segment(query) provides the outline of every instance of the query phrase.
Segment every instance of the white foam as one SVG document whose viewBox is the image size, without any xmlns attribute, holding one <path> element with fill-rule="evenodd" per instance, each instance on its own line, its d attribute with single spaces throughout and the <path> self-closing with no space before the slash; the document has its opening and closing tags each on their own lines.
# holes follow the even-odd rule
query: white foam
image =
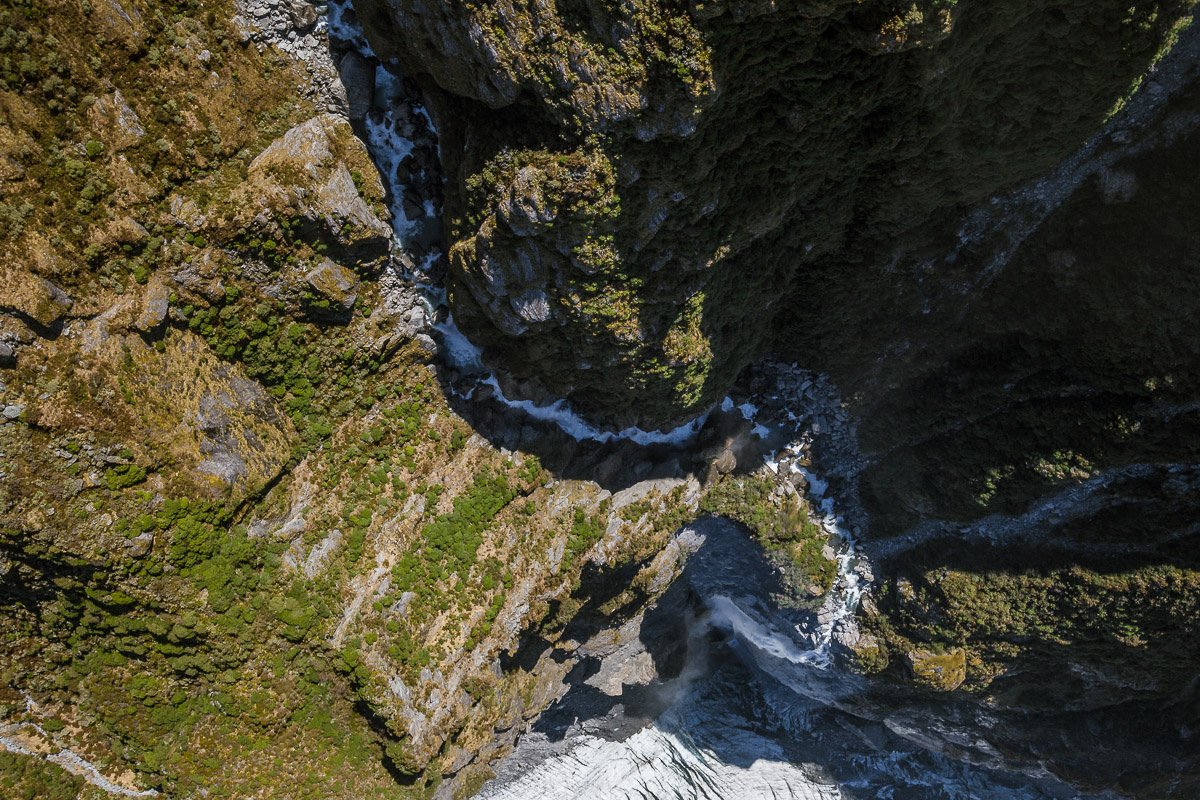
<svg viewBox="0 0 1200 800">
<path fill-rule="evenodd" d="M 482 356 L 482 350 L 469 339 L 457 326 L 450 314 L 444 322 L 438 323 L 434 327 L 442 336 L 445 357 L 450 365 L 462 370 L 471 371 L 478 371 L 483 369 Z"/>
<path fill-rule="evenodd" d="M 389 209 L 392 215 L 392 226 L 398 243 L 404 244 L 417 229 L 419 221 L 408 218 L 403 204 L 404 186 L 397 181 L 398 169 L 402 161 L 414 151 L 414 142 L 401 135 L 391 100 L 401 94 L 398 75 L 385 65 L 380 65 L 375 71 L 375 96 L 384 99 L 382 110 L 374 107 L 363 122 L 366 133 L 366 143 L 371 156 L 390 194 L 391 200 Z M 365 58 L 377 58 L 357 21 L 351 23 L 346 17 L 350 4 L 330 3 L 327 26 L 331 34 L 348 42 Z M 415 104 L 412 109 L 427 120 L 434 131 L 432 119 L 424 107 Z M 436 210 L 428 200 L 424 205 L 427 216 L 436 216 Z"/>
<path fill-rule="evenodd" d="M 668 430 L 646 430 L 633 426 L 617 431 L 599 429 L 575 412 L 565 400 L 559 399 L 547 405 L 540 405 L 528 400 L 514 400 L 505 396 L 495 376 L 489 373 L 479 383 L 491 386 L 494 391 L 494 398 L 499 402 L 532 418 L 553 423 L 578 441 L 588 440 L 603 443 L 616 440 L 627 440 L 643 446 L 660 444 L 683 445 L 693 438 L 707 420 L 707 413 L 679 427 Z"/>
<path fill-rule="evenodd" d="M 367 40 L 361 26 L 346 19 L 346 13 L 350 8 L 350 3 L 343 3 L 333 2 L 328 5 L 328 11 L 324 23 L 329 33 L 352 44 L 355 50 L 366 57 L 376 57 Z"/>
<path fill-rule="evenodd" d="M 808 487 L 808 491 L 813 498 L 820 500 L 824 497 L 828 487 L 828 482 L 821 479 L 813 473 L 810 469 L 794 464 L 793 471 L 803 475 L 806 480 Z"/>
<path fill-rule="evenodd" d="M 394 113 L 389 103 L 384 111 L 373 110 L 364 121 L 369 151 L 390 191 L 391 202 L 392 224 L 397 241 L 404 244 L 417 228 L 418 221 L 409 219 L 405 211 L 403 202 L 404 188 L 397 180 L 398 170 L 401 162 L 414 151 L 414 142 L 399 134 Z M 390 70 L 381 67 L 376 70 L 376 95 L 388 98 L 396 96 L 398 79 Z"/>
<path fill-rule="evenodd" d="M 491 387 L 493 398 L 498 402 L 531 418 L 552 423 L 578 441 L 594 441 L 602 443 L 617 440 L 627 440 L 643 446 L 659 444 L 681 445 L 690 440 L 704 425 L 706 414 L 676 428 L 668 430 L 646 430 L 632 426 L 619 431 L 605 430 L 595 426 L 573 410 L 565 400 L 560 399 L 548 404 L 538 404 L 529 400 L 512 399 L 505 395 L 495 374 L 489 372 L 477 376 L 477 385 Z M 481 350 L 457 326 L 450 314 L 446 320 L 433 326 L 442 336 L 445 357 L 452 366 L 467 372 L 480 372 L 484 369 Z M 474 392 L 473 387 L 463 397 L 468 400 Z"/>
<path fill-rule="evenodd" d="M 811 469 L 803 466 L 796 460 L 791 460 L 786 466 L 791 472 L 803 475 L 807 485 L 807 493 L 811 504 L 818 513 L 815 521 L 833 540 L 842 543 L 836 555 L 837 570 L 832 589 L 825 596 L 822 607 L 818 614 L 819 623 L 815 632 L 805 635 L 814 643 L 813 656 L 804 661 L 822 669 L 830 664 L 829 651 L 835 629 L 845 620 L 852 617 L 868 588 L 855 570 L 855 565 L 862 557 L 852 532 L 844 525 L 844 518 L 836 513 L 835 499 L 827 495 L 830 484 Z M 811 439 L 799 427 L 799 418 L 789 409 L 788 418 L 797 423 L 796 438 L 774 452 L 764 456 L 764 464 L 773 473 L 778 474 L 783 459 L 796 459 L 804 454 Z M 747 406 L 754 407 L 747 403 L 740 407 L 744 410 Z M 755 432 L 763 426 L 756 423 Z"/>
<path fill-rule="evenodd" d="M 803 649 L 787 636 L 771 630 L 744 611 L 737 603 L 727 596 L 715 595 L 707 601 L 711 614 L 710 621 L 715 626 L 733 633 L 740 641 L 753 647 L 761 653 L 796 664 L 808 664 L 824 669 L 829 661 L 821 648 Z"/>
</svg>

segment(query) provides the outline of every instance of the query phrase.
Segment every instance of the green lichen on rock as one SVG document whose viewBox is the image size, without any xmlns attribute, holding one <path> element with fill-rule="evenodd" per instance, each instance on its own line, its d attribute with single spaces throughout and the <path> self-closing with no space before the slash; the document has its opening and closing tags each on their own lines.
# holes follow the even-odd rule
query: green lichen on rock
<svg viewBox="0 0 1200 800">
<path fill-rule="evenodd" d="M 940 691 L 951 691 L 958 688 L 966 679 L 966 663 L 965 652 L 960 649 L 953 649 L 939 654 L 928 650 L 913 650 L 905 654 L 905 661 L 915 680 L 919 685 Z"/>
<path fill-rule="evenodd" d="M 795 490 L 771 477 L 759 475 L 729 476 L 707 489 L 701 501 L 700 509 L 706 513 L 724 516 L 748 527 L 768 551 L 781 556 L 785 571 L 813 597 L 824 596 L 832 587 L 837 573 L 828 534 L 810 519 L 807 508 Z"/>
</svg>

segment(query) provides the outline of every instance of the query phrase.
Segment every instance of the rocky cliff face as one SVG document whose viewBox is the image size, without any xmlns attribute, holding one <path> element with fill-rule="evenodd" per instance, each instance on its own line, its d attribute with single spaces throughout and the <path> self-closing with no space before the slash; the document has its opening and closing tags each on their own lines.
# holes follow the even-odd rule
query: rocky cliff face
<svg viewBox="0 0 1200 800">
<path fill-rule="evenodd" d="M 1179 168 L 1196 154 L 1196 105 L 1186 92 L 1148 116 L 1148 126 L 1115 125 L 1044 179 L 992 205 L 996 227 L 956 256 L 970 276 L 955 286 L 925 275 L 920 295 L 926 308 L 895 327 L 882 320 L 856 329 L 859 343 L 871 341 L 883 357 L 843 357 L 857 346 L 838 336 L 824 346 L 844 349 L 840 363 L 871 388 L 861 394 L 859 440 L 866 461 L 861 483 L 882 571 L 891 577 L 880 606 L 906 644 L 930 642 L 965 650 L 967 685 L 984 689 L 1004 709 L 1030 709 L 1044 720 L 1058 703 L 1067 711 L 1053 724 L 1087 756 L 1063 759 L 1076 781 L 1124 772 L 1123 787 L 1138 796 L 1161 796 L 1160 777 L 1188 758 L 1188 743 L 1169 736 L 1155 741 L 1162 760 L 1133 757 L 1120 732 L 1162 730 L 1194 718 L 1195 611 L 1200 595 L 1196 519 L 1197 340 L 1184 321 L 1200 311 L 1192 275 L 1198 251 L 1189 211 L 1200 199 Z M 1115 746 L 1094 748 L 1083 725 L 1110 732 Z M 1167 63 L 1156 77 L 1158 97 L 1168 96 L 1173 67 Z M 1193 53 L 1178 68 L 1194 77 L 1194 39 L 1181 45 Z"/>
<path fill-rule="evenodd" d="M 708 408 L 747 363 L 770 351 L 833 374 L 848 400 L 799 369 L 750 380 L 773 424 L 824 397 L 804 425 L 840 440 L 830 470 L 860 485 L 881 584 L 857 634 L 837 643 L 860 667 L 928 690 L 978 692 L 1022 720 L 1041 707 L 1079 712 L 1069 738 L 1007 741 L 1072 778 L 1118 779 L 1152 797 L 1156 767 L 1122 762 L 1120 747 L 1075 758 L 1093 723 L 1187 724 L 1198 605 L 1195 292 L 1193 35 L 1179 27 L 1186 3 L 764 2 L 356 3 L 377 54 L 396 57 L 426 90 L 439 138 L 408 97 L 403 114 L 383 114 L 407 90 L 391 64 L 328 44 L 321 10 L 302 2 L 33 1 L 0 8 L 0 519 L 0 794 L 36 797 L 158 789 L 170 795 L 418 797 L 469 793 L 530 721 L 600 655 L 622 648 L 688 557 L 671 533 L 702 510 L 744 522 L 812 602 L 831 582 L 830 542 L 808 519 L 798 472 L 771 476 L 759 463 L 772 446 L 737 409 L 714 414 L 690 451 L 581 443 L 475 394 L 468 407 L 436 360 L 425 307 L 400 274 L 438 244 L 436 154 L 442 156 L 453 312 L 524 393 L 560 395 L 612 422 L 670 423 Z M 387 161 L 382 182 L 358 133 L 409 139 L 413 157 Z M 39 758 L 63 750 L 97 767 L 72 775 Z M 593 681 L 614 697 L 638 670 Z M 1162 758 L 1190 758 L 1156 740 Z"/>
<path fill-rule="evenodd" d="M 1185 725 L 1196 641 L 1197 362 L 1194 210 L 1200 202 L 1189 167 L 1197 152 L 1196 45 L 1189 3 L 697 3 L 432 5 L 394 0 L 357 3 L 376 50 L 394 55 L 422 82 L 438 120 L 446 169 L 451 289 L 455 314 L 522 391 L 568 397 L 579 407 L 620 422 L 669 423 L 699 412 L 719 398 L 746 364 L 769 352 L 833 374 L 858 425 L 858 479 L 885 588 L 868 614 L 884 647 L 871 665 L 924 680 L 923 663 L 953 663 L 953 679 L 933 688 L 964 687 L 1028 712 L 1053 699 L 1075 709 L 1147 709 L 1165 699 Z M 1098 766 L 1063 760 L 1081 779 Z M 1119 711 L 1092 719 L 1119 726 Z M 1154 777 L 1127 779 L 1144 792 Z"/>
<path fill-rule="evenodd" d="M 457 318 L 508 372 L 595 413 L 659 424 L 698 413 L 723 394 L 741 368 L 772 346 L 799 355 L 795 341 L 778 337 L 783 319 L 813 331 L 893 314 L 913 276 L 888 276 L 900 255 L 950 242 L 951 223 L 975 202 L 1051 167 L 1095 131 L 1168 42 L 1188 3 L 886 3 L 507 3 L 459 6 L 398 1 L 357 3 L 376 51 L 397 56 L 424 84 L 436 110 L 449 183 L 450 277 Z M 866 303 L 842 291 L 871 291 Z"/>
<path fill-rule="evenodd" d="M 438 226 L 426 216 L 438 193 L 398 151 L 436 154 L 435 140 L 415 107 L 379 111 L 405 90 L 390 68 L 328 39 L 324 16 L 343 12 L 290 2 L 202 3 L 178 7 L 150 0 L 82 4 L 37 0 L 0 9 L 0 399 L 0 796 L 428 797 L 476 787 L 530 719 L 563 691 L 586 638 L 606 639 L 604 624 L 636 617 L 679 569 L 684 553 L 667 542 L 700 503 L 699 467 L 679 451 L 649 455 L 618 443 L 589 449 L 555 429 L 475 401 L 474 429 L 437 363 L 428 303 L 402 274 L 426 255 L 395 232 L 433 240 Z M 704 442 L 731 470 L 730 440 L 749 440 L 750 423 L 735 413 Z M 360 134 L 393 146 L 380 161 L 409 174 L 382 179 Z M 786 541 L 821 553 L 817 533 L 798 531 Z"/>
</svg>

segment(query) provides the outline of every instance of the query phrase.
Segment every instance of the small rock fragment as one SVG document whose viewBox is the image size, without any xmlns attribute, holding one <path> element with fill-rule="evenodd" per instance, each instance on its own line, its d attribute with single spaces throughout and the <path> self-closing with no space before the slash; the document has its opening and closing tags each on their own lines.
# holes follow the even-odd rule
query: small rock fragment
<svg viewBox="0 0 1200 800">
<path fill-rule="evenodd" d="M 140 312 L 133 326 L 138 330 L 149 333 L 157 329 L 165 321 L 169 308 L 169 290 L 163 283 L 153 282 L 148 286 L 144 295 Z"/>
<path fill-rule="evenodd" d="M 936 653 L 929 650 L 914 650 L 905 654 L 905 659 L 915 682 L 929 688 L 941 691 L 951 691 L 957 688 L 966 680 L 966 666 L 965 651 L 959 648 L 955 648 L 943 653 Z"/>
</svg>

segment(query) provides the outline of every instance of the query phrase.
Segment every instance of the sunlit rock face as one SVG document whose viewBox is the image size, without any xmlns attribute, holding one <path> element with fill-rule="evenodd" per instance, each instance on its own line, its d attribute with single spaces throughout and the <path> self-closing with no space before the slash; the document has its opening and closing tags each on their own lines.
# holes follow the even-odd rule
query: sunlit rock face
<svg viewBox="0 0 1200 800">
<path fill-rule="evenodd" d="M 526 392 L 568 396 L 576 405 L 623 422 L 664 423 L 695 415 L 723 394 L 742 366 L 776 344 L 782 314 L 816 333 L 832 325 L 895 315 L 917 276 L 888 272 L 900 256 L 953 242 L 952 220 L 992 193 L 1045 170 L 1080 145 L 1145 71 L 1186 4 L 1064 1 L 1033 3 L 872 2 L 744 3 L 498 3 L 469 8 L 395 0 L 355 4 L 377 51 L 397 56 L 425 85 L 437 120 L 446 170 L 452 300 L 457 318 L 507 373 L 527 381 Z M 831 283 L 870 289 L 868 300 L 814 289 L 811 275 L 830 276 Z"/>
</svg>

